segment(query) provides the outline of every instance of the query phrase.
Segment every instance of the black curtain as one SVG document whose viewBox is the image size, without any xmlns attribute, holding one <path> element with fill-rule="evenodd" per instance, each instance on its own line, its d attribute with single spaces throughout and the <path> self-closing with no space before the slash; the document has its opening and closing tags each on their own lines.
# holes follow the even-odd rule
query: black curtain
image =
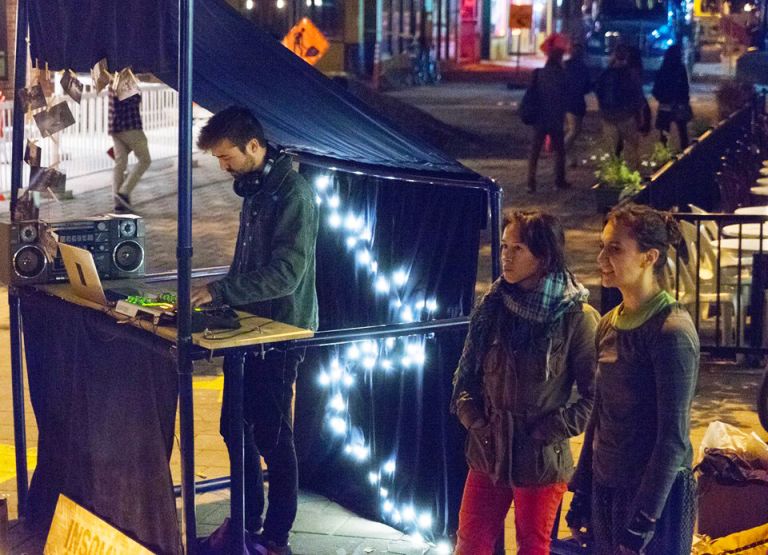
<svg viewBox="0 0 768 555">
<path fill-rule="evenodd" d="M 297 383 L 296 432 L 302 486 L 318 491 L 357 512 L 434 541 L 455 531 L 466 466 L 463 457 L 463 433 L 457 420 L 448 413 L 452 374 L 459 358 L 466 329 L 433 334 L 309 349 Z M 320 192 L 321 218 L 317 257 L 321 331 L 326 330 L 408 321 L 407 307 L 414 322 L 467 315 L 473 304 L 480 230 L 484 227 L 487 201 L 483 190 L 409 183 L 336 173 Z M 303 173 L 315 183 L 328 173 L 315 169 Z M 390 288 L 376 287 L 382 278 Z"/>
<path fill-rule="evenodd" d="M 176 366 L 169 342 L 130 326 L 117 326 L 113 317 L 31 290 L 21 296 L 21 306 L 30 397 L 38 427 L 38 459 L 29 490 L 27 524 L 36 529 L 45 529 L 49 526 L 60 492 L 155 552 L 166 554 L 180 553 L 179 533 L 169 464 L 173 441 L 177 391 Z"/>
</svg>

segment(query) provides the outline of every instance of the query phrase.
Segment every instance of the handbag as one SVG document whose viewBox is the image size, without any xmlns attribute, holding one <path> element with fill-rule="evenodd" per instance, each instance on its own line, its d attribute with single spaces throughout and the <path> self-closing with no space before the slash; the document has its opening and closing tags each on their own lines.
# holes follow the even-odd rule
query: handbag
<svg viewBox="0 0 768 555">
<path fill-rule="evenodd" d="M 518 113 L 523 123 L 530 126 L 536 124 L 539 118 L 540 110 L 540 102 L 537 80 L 538 70 L 534 70 L 532 82 L 526 90 L 522 98 L 519 106 Z"/>
</svg>

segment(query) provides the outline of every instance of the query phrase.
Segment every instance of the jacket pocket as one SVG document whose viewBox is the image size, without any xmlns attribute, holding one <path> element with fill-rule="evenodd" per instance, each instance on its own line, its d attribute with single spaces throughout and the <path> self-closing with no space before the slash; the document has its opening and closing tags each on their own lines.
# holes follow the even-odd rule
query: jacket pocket
<svg viewBox="0 0 768 555">
<path fill-rule="evenodd" d="M 495 449 L 493 431 L 490 424 L 477 428 L 469 428 L 468 431 L 465 446 L 465 456 L 471 469 L 493 476 L 495 469 Z"/>
</svg>

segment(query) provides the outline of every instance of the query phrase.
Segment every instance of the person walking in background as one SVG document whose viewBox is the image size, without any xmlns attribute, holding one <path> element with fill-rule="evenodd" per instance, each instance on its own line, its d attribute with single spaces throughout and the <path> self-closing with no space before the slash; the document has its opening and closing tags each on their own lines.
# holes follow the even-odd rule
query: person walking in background
<svg viewBox="0 0 768 555">
<path fill-rule="evenodd" d="M 565 171 L 564 119 L 566 110 L 566 98 L 563 93 L 566 88 L 566 76 L 563 64 L 563 57 L 565 53 L 565 45 L 553 39 L 547 49 L 547 60 L 544 67 L 534 70 L 530 87 L 535 87 L 535 92 L 538 112 L 536 120 L 533 124 L 533 134 L 528 163 L 527 191 L 531 193 L 536 192 L 536 176 L 538 161 L 547 136 L 550 136 L 550 143 L 555 155 L 555 187 L 563 189 L 571 186 L 566 180 Z"/>
<path fill-rule="evenodd" d="M 693 116 L 690 102 L 688 73 L 682 60 L 682 51 L 679 44 L 674 44 L 666 50 L 663 61 L 656 75 L 652 93 L 659 104 L 655 126 L 659 133 L 659 140 L 666 146 L 672 123 L 676 126 L 681 150 L 686 148 L 689 144 L 687 125 Z"/>
<path fill-rule="evenodd" d="M 696 488 L 692 470 L 692 448 L 689 436 L 691 406 L 697 380 L 699 360 L 699 341 L 696 328 L 687 309 L 659 285 L 659 279 L 675 246 L 679 246 L 681 258 L 686 256 L 677 222 L 670 214 L 644 206 L 629 204 L 609 212 L 601 237 L 601 250 L 597 258 L 603 287 L 618 287 L 622 296 L 622 303 L 602 318 L 597 331 L 597 354 L 596 401 L 587 429 L 577 470 L 570 484 L 574 497 L 566 519 L 575 537 L 583 540 L 591 534 L 594 555 L 638 554 L 657 555 L 688 555 L 691 551 L 695 514 Z"/>
<path fill-rule="evenodd" d="M 577 43 L 572 46 L 569 59 L 565 61 L 564 65 L 566 76 L 566 131 L 564 141 L 566 153 L 570 156 L 572 168 L 578 164 L 573 152 L 573 146 L 581 131 L 584 117 L 586 113 L 586 106 L 585 97 L 592 89 L 589 70 L 584 60 L 584 48 L 582 44 Z"/>
<path fill-rule="evenodd" d="M 111 85 L 109 89 L 109 107 L 108 132 L 112 136 L 115 165 L 113 172 L 113 186 L 114 208 L 116 212 L 132 211 L 133 207 L 130 200 L 131 194 L 142 176 L 151 164 L 147 138 L 143 130 L 142 120 L 140 111 L 142 99 L 141 94 L 135 94 L 123 100 L 118 99 L 116 92 Z M 126 176 L 128 157 L 132 151 L 135 155 L 138 162 L 130 173 Z"/>
<path fill-rule="evenodd" d="M 514 212 L 504 228 L 501 249 L 503 273 L 473 312 L 463 353 L 453 379 L 454 386 L 451 408 L 468 432 L 465 455 L 470 468 L 461 504 L 455 555 L 491 555 L 513 499 L 519 553 L 527 555 L 548 555 L 553 522 L 573 468 L 568 438 L 582 433 L 593 405 L 595 356 L 594 335 L 599 316 L 587 302 L 588 292 L 565 266 L 564 231 L 556 217 L 540 212 Z M 571 398 L 574 383 L 579 394 Z"/>
<path fill-rule="evenodd" d="M 636 72 L 629 65 L 629 50 L 624 44 L 618 44 L 614 50 L 609 65 L 598 78 L 595 89 L 599 107 L 599 113 L 602 123 L 604 136 L 612 153 L 618 155 L 622 153 L 630 169 L 637 169 L 639 165 L 639 152 L 640 130 L 643 117 L 643 110 L 645 101 L 642 89 L 642 83 L 637 77 Z"/>
</svg>

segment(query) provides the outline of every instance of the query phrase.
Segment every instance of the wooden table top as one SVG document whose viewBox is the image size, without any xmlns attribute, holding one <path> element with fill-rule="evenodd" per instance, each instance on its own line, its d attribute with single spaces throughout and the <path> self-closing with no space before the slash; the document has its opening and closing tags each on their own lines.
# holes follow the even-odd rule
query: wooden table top
<svg viewBox="0 0 768 555">
<path fill-rule="evenodd" d="M 200 347 L 212 351 L 258 345 L 312 337 L 315 332 L 244 312 L 237 311 L 241 319 L 241 328 L 233 330 L 210 330 L 192 334 L 192 343 Z M 118 323 L 127 323 L 175 343 L 177 339 L 177 329 L 175 325 L 155 324 L 152 320 L 139 317 L 131 317 L 118 313 L 112 308 L 103 306 L 75 295 L 68 283 L 36 285 L 37 289 L 72 303 L 100 311 L 113 317 Z M 121 287 L 135 285 L 144 286 L 141 280 L 120 280 L 107 282 L 109 287 Z"/>
</svg>

